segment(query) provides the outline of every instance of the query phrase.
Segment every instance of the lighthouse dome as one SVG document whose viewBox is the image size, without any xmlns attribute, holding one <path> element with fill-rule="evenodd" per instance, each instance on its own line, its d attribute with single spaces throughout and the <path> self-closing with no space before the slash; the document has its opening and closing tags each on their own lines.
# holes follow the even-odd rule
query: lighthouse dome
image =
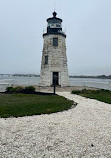
<svg viewBox="0 0 111 158">
<path fill-rule="evenodd" d="M 43 34 L 43 36 L 49 34 L 60 34 L 66 37 L 65 33 L 63 32 L 62 31 L 62 19 L 61 19 L 57 17 L 56 18 L 57 14 L 54 10 L 53 15 L 53 17 L 47 19 L 47 33 Z"/>
</svg>

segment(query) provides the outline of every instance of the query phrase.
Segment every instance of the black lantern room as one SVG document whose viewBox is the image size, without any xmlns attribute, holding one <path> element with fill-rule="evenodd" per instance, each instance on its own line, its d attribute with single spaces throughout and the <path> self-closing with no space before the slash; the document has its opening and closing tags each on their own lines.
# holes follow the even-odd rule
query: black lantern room
<svg viewBox="0 0 111 158">
<path fill-rule="evenodd" d="M 47 21 L 48 22 L 47 27 L 47 33 L 44 33 L 43 36 L 51 34 L 62 35 L 66 37 L 65 33 L 62 31 L 62 19 L 56 17 L 57 15 L 57 14 L 54 10 L 53 15 L 53 17 L 52 18 L 48 18 Z"/>
</svg>

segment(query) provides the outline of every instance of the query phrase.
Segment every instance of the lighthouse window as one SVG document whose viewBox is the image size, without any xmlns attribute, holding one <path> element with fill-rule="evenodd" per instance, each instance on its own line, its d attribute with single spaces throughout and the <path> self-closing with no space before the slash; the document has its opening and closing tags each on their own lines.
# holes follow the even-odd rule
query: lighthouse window
<svg viewBox="0 0 111 158">
<path fill-rule="evenodd" d="M 58 46 L 58 38 L 53 38 L 53 46 Z"/>
<path fill-rule="evenodd" d="M 48 55 L 46 55 L 45 58 L 45 64 L 48 64 Z"/>
</svg>

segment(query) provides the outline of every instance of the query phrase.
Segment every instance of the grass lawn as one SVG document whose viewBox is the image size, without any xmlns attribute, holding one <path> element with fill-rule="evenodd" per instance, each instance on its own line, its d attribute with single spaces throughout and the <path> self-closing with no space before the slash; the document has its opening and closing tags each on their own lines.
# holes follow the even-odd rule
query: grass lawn
<svg viewBox="0 0 111 158">
<path fill-rule="evenodd" d="M 0 117 L 8 117 L 15 116 L 13 117 L 29 116 L 33 115 L 48 114 L 57 112 L 69 109 L 73 105 L 73 101 L 68 100 L 63 97 L 55 95 L 47 95 L 41 96 L 43 95 L 27 94 L 0 94 Z"/>
<path fill-rule="evenodd" d="M 96 99 L 103 102 L 111 104 L 111 91 L 107 90 L 84 90 L 86 89 L 79 91 L 72 91 L 73 94 L 77 94 L 88 98 L 95 99 Z"/>
</svg>

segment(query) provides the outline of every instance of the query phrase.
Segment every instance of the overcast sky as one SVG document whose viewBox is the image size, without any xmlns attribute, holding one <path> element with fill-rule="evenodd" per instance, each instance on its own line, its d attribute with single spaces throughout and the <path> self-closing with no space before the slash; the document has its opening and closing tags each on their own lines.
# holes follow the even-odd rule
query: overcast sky
<svg viewBox="0 0 111 158">
<path fill-rule="evenodd" d="M 111 0 L 56 0 L 56 7 L 57 17 L 58 17 L 63 19 L 63 25 L 66 29 L 67 38 L 66 39 L 67 52 L 69 75 L 99 75 L 103 74 L 107 75 L 111 74 Z M 43 40 L 42 36 L 43 32 L 43 27 L 47 25 L 46 18 L 52 17 L 52 13 L 54 10 L 54 0 L 0 0 L 0 73 L 31 73 L 40 74 L 41 59 L 43 46 Z"/>
</svg>

